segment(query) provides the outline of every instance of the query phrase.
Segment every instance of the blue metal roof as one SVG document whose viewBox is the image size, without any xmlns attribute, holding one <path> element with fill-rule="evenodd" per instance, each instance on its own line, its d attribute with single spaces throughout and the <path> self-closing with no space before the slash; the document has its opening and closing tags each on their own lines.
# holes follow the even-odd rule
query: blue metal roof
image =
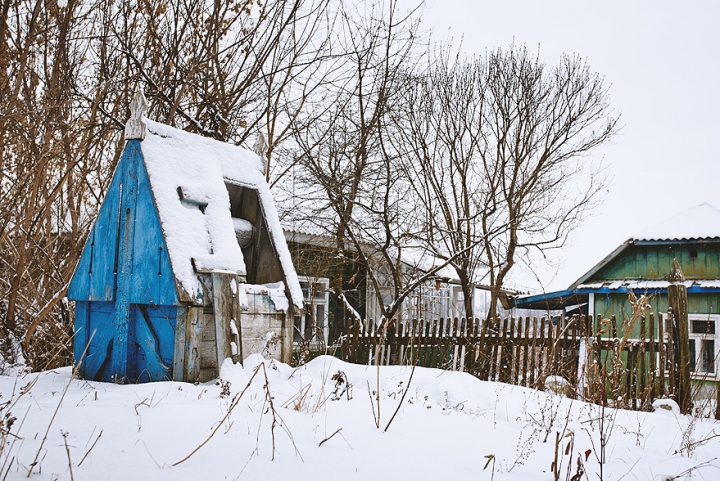
<svg viewBox="0 0 720 481">
<path fill-rule="evenodd" d="M 568 305 L 580 304 L 587 301 L 587 294 L 582 293 L 578 293 L 576 289 L 568 289 L 564 290 L 536 295 L 518 297 L 513 299 L 514 303 L 514 307 L 524 309 L 535 309 L 554 310 L 561 309 Z"/>
</svg>

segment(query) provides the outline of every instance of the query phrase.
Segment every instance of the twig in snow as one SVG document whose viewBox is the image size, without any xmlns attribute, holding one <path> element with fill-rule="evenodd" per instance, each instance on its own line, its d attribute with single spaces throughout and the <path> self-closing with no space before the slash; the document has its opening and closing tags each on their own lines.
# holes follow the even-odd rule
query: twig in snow
<svg viewBox="0 0 720 481">
<path fill-rule="evenodd" d="M 135 443 L 136 446 L 138 442 L 142 442 L 144 446 L 146 451 L 153 462 L 154 462 L 158 469 L 162 469 L 163 468 L 155 459 L 150 452 L 144 440 L 140 439 Z"/>
<path fill-rule="evenodd" d="M 369 381 L 367 381 L 367 385 L 368 393 L 370 398 L 372 411 L 376 426 L 379 427 L 379 420 L 376 413 L 375 408 L 374 401 L 372 395 L 371 389 L 369 383 Z"/>
<path fill-rule="evenodd" d="M 256 368 L 242 392 L 234 398 L 227 412 L 221 421 L 204 441 L 200 444 L 189 454 L 184 458 L 173 464 L 172 466 L 176 466 L 184 462 L 192 456 L 204 446 L 216 433 L 230 415 L 235 407 L 237 406 L 240 400 L 251 384 L 260 369 L 260 365 L 264 366 L 264 364 L 259 364 Z"/>
<path fill-rule="evenodd" d="M 697 446 L 702 445 L 706 443 L 710 440 L 715 438 L 720 437 L 720 435 L 713 430 L 711 434 L 704 438 L 697 441 L 688 443 L 679 450 L 675 450 L 673 454 L 678 454 L 685 450 L 689 453 Z"/>
<path fill-rule="evenodd" d="M 74 474 L 73 476 L 71 457 L 69 449 L 67 442 L 67 437 L 69 433 L 70 432 L 63 432 L 61 429 L 61 434 L 63 438 L 68 460 L 68 463 L 71 481 L 74 481 Z"/>
<path fill-rule="evenodd" d="M 673 481 L 680 478 L 690 475 L 693 471 L 698 470 L 703 467 L 707 467 L 709 466 L 714 467 L 718 467 L 711 463 L 718 459 L 717 457 L 692 467 L 682 472 L 675 476 L 668 476 L 665 481 Z"/>
<path fill-rule="evenodd" d="M 101 430 L 96 439 L 91 446 L 87 451 L 81 460 L 78 464 L 78 466 L 81 466 L 84 461 L 93 449 L 99 440 L 103 432 L 103 430 Z"/>
<path fill-rule="evenodd" d="M 332 434 L 328 437 L 324 439 L 319 443 L 318 447 L 322 446 L 325 442 L 329 440 L 337 434 L 343 429 L 341 428 L 339 428 Z"/>
<path fill-rule="evenodd" d="M 79 360 L 77 365 L 73 371 L 69 380 L 61 396 L 57 406 L 48 425 L 46 432 L 43 438 L 33 461 L 30 465 L 27 475 L 28 479 L 31 476 L 35 466 L 37 465 L 39 457 L 45 442 L 46 441 L 51 427 L 67 392 L 73 380 L 76 376 L 83 362 L 90 344 L 97 330 L 94 330 L 89 339 Z"/>
<path fill-rule="evenodd" d="M 384 430 L 385 433 L 390 426 L 401 407 L 406 395 L 409 390 L 413 377 L 417 364 L 418 357 L 413 365 L 407 385 L 403 391 L 401 398 L 394 412 Z"/>
<path fill-rule="evenodd" d="M 270 411 L 272 414 L 271 433 L 272 443 L 272 455 L 271 460 L 274 460 L 275 450 L 275 437 L 274 428 L 278 425 L 283 429 L 293 445 L 296 454 L 304 461 L 304 460 L 298 449 L 291 432 L 290 432 L 282 419 L 278 414 L 274 407 L 273 398 L 270 391 L 269 381 L 264 363 L 262 363 L 263 371 L 265 379 L 265 383 L 264 387 L 267 401 L 269 405 Z"/>
</svg>

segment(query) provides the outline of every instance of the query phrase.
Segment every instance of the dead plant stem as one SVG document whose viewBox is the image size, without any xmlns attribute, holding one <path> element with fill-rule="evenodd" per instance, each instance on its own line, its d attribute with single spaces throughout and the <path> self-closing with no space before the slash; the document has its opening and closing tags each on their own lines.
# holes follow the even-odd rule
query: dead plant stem
<svg viewBox="0 0 720 481">
<path fill-rule="evenodd" d="M 191 452 L 187 456 L 173 464 L 172 466 L 176 466 L 186 461 L 204 446 L 216 433 L 230 415 L 235 407 L 238 405 L 241 398 L 249 388 L 260 369 L 265 364 L 260 364 L 255 369 L 247 384 L 241 393 L 234 398 L 226 414 L 213 430 L 210 435 Z"/>
<path fill-rule="evenodd" d="M 93 338 L 97 330 L 94 330 L 89 339 L 80 358 L 65 387 L 55 410 L 48 425 L 46 432 L 43 438 L 33 461 L 30 465 L 27 476 L 29 478 L 38 462 L 39 457 L 45 442 L 46 442 L 49 432 L 66 394 L 73 380 L 76 376 L 83 362 L 88 349 Z"/>
<path fill-rule="evenodd" d="M 73 476 L 71 457 L 69 447 L 67 441 L 68 432 L 64 432 L 60 431 L 63 437 L 68 460 L 68 464 L 70 475 L 71 481 L 74 481 L 74 474 Z"/>
<path fill-rule="evenodd" d="M 78 467 L 81 466 L 84 461 L 93 449 L 99 440 L 103 432 L 103 430 L 101 430 L 96 439 L 78 464 Z"/>
<path fill-rule="evenodd" d="M 321 445 L 328 441 L 342 430 L 342 428 L 339 428 L 333 433 L 329 436 L 321 441 L 318 445 L 318 447 L 323 446 Z"/>
</svg>

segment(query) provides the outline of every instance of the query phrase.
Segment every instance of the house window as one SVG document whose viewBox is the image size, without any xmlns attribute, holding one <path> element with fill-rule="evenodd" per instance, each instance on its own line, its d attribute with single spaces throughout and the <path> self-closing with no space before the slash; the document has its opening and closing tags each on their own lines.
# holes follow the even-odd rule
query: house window
<svg viewBox="0 0 720 481">
<path fill-rule="evenodd" d="M 298 276 L 303 293 L 305 314 L 301 317 L 295 318 L 293 339 L 295 343 L 308 342 L 314 344 L 322 344 L 323 347 L 327 345 L 327 341 L 329 334 L 328 312 L 329 302 L 329 278 L 321 278 Z"/>
<path fill-rule="evenodd" d="M 718 356 L 718 343 L 716 339 L 716 324 L 718 320 L 718 316 L 712 315 L 704 315 L 700 316 L 690 316 L 689 323 L 690 323 L 689 336 L 690 365 L 692 373 L 699 376 L 716 375 L 716 364 Z"/>
<path fill-rule="evenodd" d="M 423 285 L 417 287 L 404 303 L 402 311 L 398 316 L 403 320 L 421 319 L 430 320 L 445 318 L 452 314 L 450 311 L 450 289 L 445 285 L 441 284 L 440 288 L 437 289 L 434 281 L 434 282 Z"/>
</svg>

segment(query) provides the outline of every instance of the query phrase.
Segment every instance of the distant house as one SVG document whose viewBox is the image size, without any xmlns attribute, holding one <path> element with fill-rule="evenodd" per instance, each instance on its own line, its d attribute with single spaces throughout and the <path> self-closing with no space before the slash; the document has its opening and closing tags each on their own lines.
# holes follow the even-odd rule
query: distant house
<svg viewBox="0 0 720 481">
<path fill-rule="evenodd" d="M 296 319 L 294 338 L 296 343 L 304 341 L 331 343 L 347 332 L 348 322 L 357 317 L 378 321 L 381 317 L 381 308 L 373 285 L 367 278 L 367 268 L 359 259 L 353 246 L 347 245 L 342 263 L 337 259 L 334 239 L 321 233 L 286 229 L 285 236 L 298 273 L 304 296 L 305 314 L 302 319 Z M 414 319 L 465 318 L 464 297 L 459 279 L 451 266 L 445 266 L 408 296 L 396 316 L 403 321 Z M 443 261 L 415 249 L 404 250 L 401 259 L 404 272 L 408 277 L 423 274 Z M 489 286 L 477 285 L 474 290 L 474 307 L 475 317 L 485 318 L 489 305 Z M 376 274 L 381 285 L 381 298 L 386 304 L 392 302 L 393 298 L 389 276 L 381 267 L 376 267 Z M 338 298 L 332 285 L 334 279 L 338 277 L 340 267 L 344 270 L 343 299 Z M 504 290 L 507 295 L 513 292 Z"/>
<path fill-rule="evenodd" d="M 567 314 L 580 313 L 608 318 L 614 314 L 619 320 L 628 317 L 632 311 L 627 295 L 631 290 L 638 296 L 648 293 L 653 312 L 659 313 L 668 311 L 668 279 L 673 259 L 677 259 L 685 276 L 688 298 L 691 368 L 696 378 L 720 380 L 717 363 L 720 350 L 718 335 L 720 324 L 720 211 L 709 204 L 701 204 L 685 211 L 627 240 L 565 290 L 538 295 L 518 297 L 514 300 L 516 308 L 529 309 L 564 310 Z"/>
<path fill-rule="evenodd" d="M 289 362 L 292 354 L 291 331 L 293 314 L 302 310 L 302 293 L 265 178 L 260 157 L 251 151 L 191 134 L 142 118 L 145 101 L 141 94 L 133 99 L 132 116 L 126 128 L 126 145 L 69 287 L 68 298 L 76 301 L 74 351 L 81 375 L 87 379 L 120 382 L 140 382 L 164 380 L 203 381 L 217 377 L 222 360 L 262 351 Z"/>
</svg>

